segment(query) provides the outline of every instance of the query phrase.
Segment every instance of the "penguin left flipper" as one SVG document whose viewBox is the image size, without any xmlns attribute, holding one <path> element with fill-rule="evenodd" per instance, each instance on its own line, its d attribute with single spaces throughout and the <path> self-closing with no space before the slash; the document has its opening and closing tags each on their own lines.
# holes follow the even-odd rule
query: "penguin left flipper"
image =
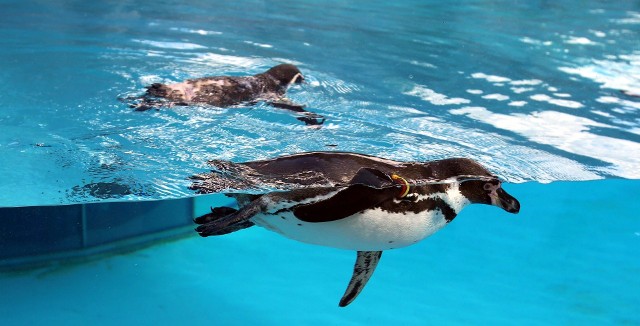
<svg viewBox="0 0 640 326">
<path fill-rule="evenodd" d="M 382 255 L 382 251 L 357 251 L 357 257 L 352 277 L 344 294 L 339 303 L 339 307 L 344 307 L 351 303 L 358 296 L 373 274 Z"/>
<path fill-rule="evenodd" d="M 328 198 L 313 203 L 301 205 L 297 207 L 293 210 L 294 215 L 299 219 L 306 222 L 327 222 L 334 221 L 351 216 L 358 212 L 374 206 L 386 200 L 393 199 L 397 194 L 397 188 L 389 176 L 378 170 L 369 168 L 361 168 L 352 179 L 347 187 Z"/>
<path fill-rule="evenodd" d="M 296 112 L 307 112 L 307 111 L 303 109 L 307 106 L 304 105 L 295 103 L 287 98 L 279 98 L 272 101 L 267 101 L 268 104 L 277 108 L 285 109 Z"/>
</svg>

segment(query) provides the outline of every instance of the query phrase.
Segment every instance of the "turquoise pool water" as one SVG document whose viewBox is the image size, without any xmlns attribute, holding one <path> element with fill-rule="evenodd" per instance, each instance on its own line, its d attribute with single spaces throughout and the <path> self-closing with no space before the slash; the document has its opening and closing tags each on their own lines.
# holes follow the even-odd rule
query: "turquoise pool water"
<svg viewBox="0 0 640 326">
<path fill-rule="evenodd" d="M 373 277 L 360 296 L 346 308 L 338 308 L 338 302 L 350 277 L 355 257 L 353 252 L 298 243 L 259 228 L 252 228 L 228 236 L 202 239 L 196 236 L 134 252 L 73 266 L 56 266 L 33 271 L 0 276 L 0 320 L 3 325 L 48 324 L 73 325 L 170 325 L 194 323 L 221 325 L 281 325 L 292 324 L 315 325 L 598 325 L 638 325 L 640 250 L 640 223 L 635 212 L 640 211 L 640 202 L 628 200 L 630 193 L 638 191 L 637 181 L 610 180 L 579 182 L 561 182 L 545 185 L 534 183 L 513 185 L 507 189 L 520 197 L 523 209 L 519 215 L 508 214 L 492 207 L 476 206 L 468 208 L 446 228 L 414 246 L 385 252 Z"/>
<path fill-rule="evenodd" d="M 640 224 L 638 219 L 640 184 L 640 5 L 633 2 L 565 1 L 560 3 L 495 1 L 433 1 L 343 2 L 194 1 L 141 4 L 135 2 L 1 1 L 0 37 L 0 207 L 168 199 L 192 196 L 186 176 L 206 170 L 206 159 L 251 160 L 304 151 L 323 150 L 353 151 L 401 160 L 429 160 L 455 156 L 474 157 L 508 182 L 505 188 L 522 202 L 522 212 L 515 216 L 487 207 L 469 207 L 449 227 L 415 246 L 386 252 L 370 284 L 352 305 L 342 310 L 336 306 L 351 273 L 354 253 L 296 243 L 258 228 L 215 239 L 193 237 L 85 264 L 59 266 L 0 276 L 0 324 L 180 324 L 198 322 L 218 324 L 430 324 L 640 324 L 636 310 L 640 305 Z M 289 97 L 328 119 L 322 128 L 308 128 L 289 113 L 260 104 L 253 108 L 227 109 L 183 107 L 170 110 L 134 112 L 116 98 L 141 93 L 147 84 L 210 75 L 243 75 L 259 73 L 280 62 L 297 63 L 309 82 L 290 90 Z"/>
<path fill-rule="evenodd" d="M 223 2 L 193 1 L 187 5 L 170 2 L 142 5 L 132 2 L 97 3 L 29 1 L 3 4 L 0 100 L 0 207 L 118 200 L 163 199 L 191 196 L 185 176 L 206 170 L 206 159 L 252 160 L 305 151 L 324 150 L 353 151 L 402 160 L 430 160 L 454 156 L 474 157 L 508 181 L 592 180 L 613 177 L 636 178 L 640 175 L 639 87 L 638 10 L 636 3 L 564 2 L 560 4 L 517 2 L 375 2 L 364 8 L 353 2 L 328 3 L 305 1 L 288 4 L 257 1 Z M 261 105 L 245 109 L 177 108 L 172 110 L 134 112 L 116 98 L 141 93 L 149 83 L 220 74 L 243 75 L 259 73 L 282 61 L 298 64 L 309 82 L 288 92 L 291 99 L 328 118 L 321 130 L 307 128 L 286 112 Z"/>
</svg>

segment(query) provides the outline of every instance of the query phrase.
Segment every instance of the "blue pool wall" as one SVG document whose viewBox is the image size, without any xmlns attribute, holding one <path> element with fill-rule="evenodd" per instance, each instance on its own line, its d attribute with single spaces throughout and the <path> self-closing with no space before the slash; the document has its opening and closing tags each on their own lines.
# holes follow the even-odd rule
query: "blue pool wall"
<svg viewBox="0 0 640 326">
<path fill-rule="evenodd" d="M 139 201 L 107 202 L 50 206 L 0 207 L 0 270 L 7 270 L 37 267 L 49 264 L 81 260 L 101 255 L 129 251 L 158 242 L 195 234 L 193 230 L 193 218 L 206 212 L 210 206 L 233 205 L 233 201 L 221 194 L 178 199 L 154 201 Z"/>
</svg>

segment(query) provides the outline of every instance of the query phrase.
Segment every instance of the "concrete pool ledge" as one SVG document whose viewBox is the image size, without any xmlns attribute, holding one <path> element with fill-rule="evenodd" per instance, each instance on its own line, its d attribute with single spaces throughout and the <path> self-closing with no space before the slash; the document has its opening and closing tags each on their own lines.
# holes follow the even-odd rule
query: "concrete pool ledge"
<svg viewBox="0 0 640 326">
<path fill-rule="evenodd" d="M 219 194 L 170 200 L 90 203 L 53 206 L 0 207 L 0 271 L 8 271 L 32 268 L 61 263 L 82 261 L 104 255 L 131 251 L 160 242 L 195 234 L 193 220 L 195 216 L 206 212 L 211 205 L 229 205 L 233 201 Z"/>
</svg>

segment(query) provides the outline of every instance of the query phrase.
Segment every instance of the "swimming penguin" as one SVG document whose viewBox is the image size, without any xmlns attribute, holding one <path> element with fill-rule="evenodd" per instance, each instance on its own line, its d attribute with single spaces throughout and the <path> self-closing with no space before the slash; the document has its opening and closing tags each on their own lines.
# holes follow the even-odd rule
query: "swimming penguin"
<svg viewBox="0 0 640 326">
<path fill-rule="evenodd" d="M 297 119 L 311 125 L 323 124 L 324 120 L 322 116 L 304 110 L 304 105 L 295 104 L 285 97 L 285 93 L 290 86 L 304 82 L 304 77 L 298 68 L 291 64 L 280 64 L 262 73 L 252 76 L 239 77 L 229 76 L 216 76 L 193 79 L 188 79 L 182 82 L 167 84 L 155 83 L 147 87 L 146 93 L 140 97 L 134 98 L 135 103 L 130 106 L 139 111 L 143 111 L 154 108 L 177 105 L 181 106 L 202 104 L 223 107 L 249 105 L 264 101 L 276 107 L 293 111 L 302 115 Z"/>
<path fill-rule="evenodd" d="M 450 222 L 469 204 L 486 204 L 496 206 L 510 213 L 519 213 L 520 203 L 502 188 L 500 180 L 477 162 L 464 158 L 454 158 L 428 162 L 400 162 L 361 154 L 341 152 L 309 152 L 266 160 L 237 163 L 215 160 L 208 163 L 215 168 L 209 173 L 192 176 L 192 189 L 199 193 L 224 192 L 238 201 L 239 210 L 229 207 L 212 207 L 211 212 L 195 219 L 198 226 L 195 230 L 203 237 L 225 234 L 258 225 L 292 239 L 307 243 L 358 251 L 352 278 L 338 306 L 345 307 L 356 298 L 374 272 L 383 251 L 412 245 L 438 231 Z"/>
</svg>

